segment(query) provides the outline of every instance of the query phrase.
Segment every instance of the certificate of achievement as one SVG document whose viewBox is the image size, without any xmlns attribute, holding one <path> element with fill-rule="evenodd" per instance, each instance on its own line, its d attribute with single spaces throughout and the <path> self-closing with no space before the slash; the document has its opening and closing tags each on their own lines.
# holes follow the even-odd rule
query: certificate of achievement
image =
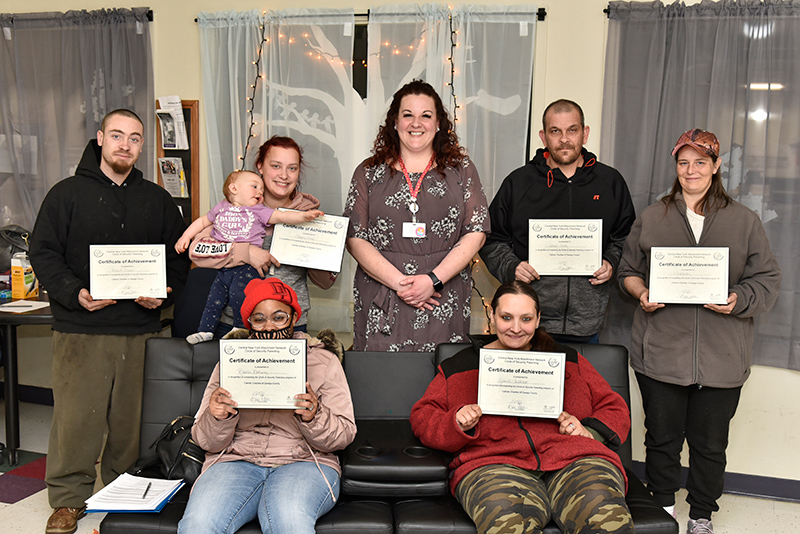
<svg viewBox="0 0 800 534">
<path fill-rule="evenodd" d="M 167 289 L 165 255 L 165 244 L 147 244 L 145 245 L 90 245 L 90 293 L 93 299 L 135 299 L 139 297 L 167 298 Z"/>
<path fill-rule="evenodd" d="M 306 339 L 267 340 L 247 339 L 224 339 L 219 341 L 220 355 L 220 386 L 229 391 L 240 408 L 281 409 L 296 409 L 294 395 L 305 393 L 306 371 Z"/>
<path fill-rule="evenodd" d="M 478 403 L 484 414 L 519 416 L 549 418 L 557 418 L 563 410 L 563 399 L 565 364 L 566 355 L 562 353 L 485 349 L 480 349 Z"/>
<path fill-rule="evenodd" d="M 580 276 L 594 274 L 602 265 L 602 219 L 529 219 L 529 264 L 541 275 Z"/>
<path fill-rule="evenodd" d="M 275 225 L 270 252 L 280 263 L 289 265 L 335 272 L 339 272 L 341 268 L 349 221 L 347 217 L 324 215 L 312 221 L 297 225 L 291 225 L 281 224 Z"/>
<path fill-rule="evenodd" d="M 726 304 L 729 293 L 728 280 L 729 252 L 728 247 L 652 247 L 650 260 L 649 301 L 655 303 L 702 304 Z"/>
</svg>

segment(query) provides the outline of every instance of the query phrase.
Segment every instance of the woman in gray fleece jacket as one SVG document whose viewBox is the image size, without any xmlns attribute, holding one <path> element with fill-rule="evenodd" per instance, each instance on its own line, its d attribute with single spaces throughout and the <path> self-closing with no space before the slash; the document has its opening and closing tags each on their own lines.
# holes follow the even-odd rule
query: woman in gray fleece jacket
<svg viewBox="0 0 800 534">
<path fill-rule="evenodd" d="M 738 404 L 741 387 L 749 374 L 753 348 L 754 316 L 769 310 L 777 300 L 781 278 L 779 266 L 771 251 L 764 229 L 756 213 L 730 198 L 723 188 L 720 175 L 719 142 L 711 132 L 695 129 L 682 134 L 671 154 L 676 156 L 677 176 L 670 194 L 644 210 L 634 224 L 625 244 L 618 274 L 622 289 L 639 301 L 632 328 L 631 361 L 642 395 L 645 414 L 646 477 L 649 489 L 659 503 L 669 511 L 674 511 L 675 493 L 679 488 L 681 473 L 680 454 L 685 438 L 689 446 L 690 460 L 687 501 L 690 505 L 688 533 L 693 534 L 712 534 L 711 513 L 718 510 L 717 500 L 722 494 L 729 426 Z M 728 247 L 728 295 L 725 303 L 671 304 L 651 302 L 649 298 L 651 247 Z"/>
<path fill-rule="evenodd" d="M 237 409 L 237 401 L 220 384 L 219 364 L 214 370 L 205 391 L 192 432 L 193 439 L 207 451 L 202 473 L 195 483 L 184 516 L 179 525 L 179 532 L 191 534 L 233 532 L 257 517 L 264 533 L 314 534 L 316 520 L 332 508 L 339 493 L 340 467 L 335 451 L 345 448 L 354 439 L 356 432 L 351 396 L 340 361 L 341 345 L 330 330 L 320 332 L 319 339 L 292 330 L 302 311 L 294 290 L 276 278 L 253 279 L 245 289 L 245 300 L 241 310 L 243 322 L 250 330 L 234 330 L 227 336 L 260 339 L 306 338 L 307 342 L 307 373 L 306 392 L 295 395 L 295 409 Z"/>
</svg>

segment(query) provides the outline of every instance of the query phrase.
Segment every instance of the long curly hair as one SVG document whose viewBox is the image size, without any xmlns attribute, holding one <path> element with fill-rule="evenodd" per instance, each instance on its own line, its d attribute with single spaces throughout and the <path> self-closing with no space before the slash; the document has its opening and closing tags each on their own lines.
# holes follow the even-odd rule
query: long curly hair
<svg viewBox="0 0 800 534">
<path fill-rule="evenodd" d="M 435 134 L 433 142 L 434 160 L 436 164 L 436 170 L 443 176 L 443 168 L 458 166 L 467 154 L 460 145 L 452 123 L 439 95 L 431 85 L 421 80 L 413 80 L 399 89 L 394 95 L 383 124 L 380 128 L 372 149 L 372 156 L 366 160 L 366 166 L 374 166 L 385 164 L 392 166 L 398 161 L 400 154 L 400 140 L 395 127 L 399 114 L 400 105 L 403 98 L 408 95 L 426 95 L 433 99 L 439 129 Z"/>
</svg>

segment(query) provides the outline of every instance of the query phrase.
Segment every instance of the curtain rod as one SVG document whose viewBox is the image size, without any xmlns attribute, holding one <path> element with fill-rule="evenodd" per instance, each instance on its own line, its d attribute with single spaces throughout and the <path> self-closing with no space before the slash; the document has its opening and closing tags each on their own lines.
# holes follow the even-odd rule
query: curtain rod
<svg viewBox="0 0 800 534">
<path fill-rule="evenodd" d="M 149 22 L 152 22 L 153 20 L 153 10 L 151 9 L 147 11 L 146 17 Z M 11 19 L 13 22 L 13 13 Z"/>
<path fill-rule="evenodd" d="M 537 12 L 535 13 L 538 21 L 544 21 L 546 17 L 547 13 L 545 8 L 538 8 Z M 365 19 L 369 19 L 370 9 L 365 13 L 354 13 L 355 18 Z M 148 12 L 148 16 L 152 22 L 152 11 Z M 197 23 L 198 19 L 194 17 L 194 22 Z"/>
</svg>

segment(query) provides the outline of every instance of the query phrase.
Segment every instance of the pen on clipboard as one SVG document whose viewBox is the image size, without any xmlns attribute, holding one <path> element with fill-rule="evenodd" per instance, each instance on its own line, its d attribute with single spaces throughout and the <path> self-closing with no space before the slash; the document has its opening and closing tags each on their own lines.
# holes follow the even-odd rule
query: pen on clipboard
<svg viewBox="0 0 800 534">
<path fill-rule="evenodd" d="M 147 485 L 145 490 L 142 496 L 142 499 L 145 499 L 151 487 L 152 483 L 153 482 L 149 482 Z"/>
</svg>

